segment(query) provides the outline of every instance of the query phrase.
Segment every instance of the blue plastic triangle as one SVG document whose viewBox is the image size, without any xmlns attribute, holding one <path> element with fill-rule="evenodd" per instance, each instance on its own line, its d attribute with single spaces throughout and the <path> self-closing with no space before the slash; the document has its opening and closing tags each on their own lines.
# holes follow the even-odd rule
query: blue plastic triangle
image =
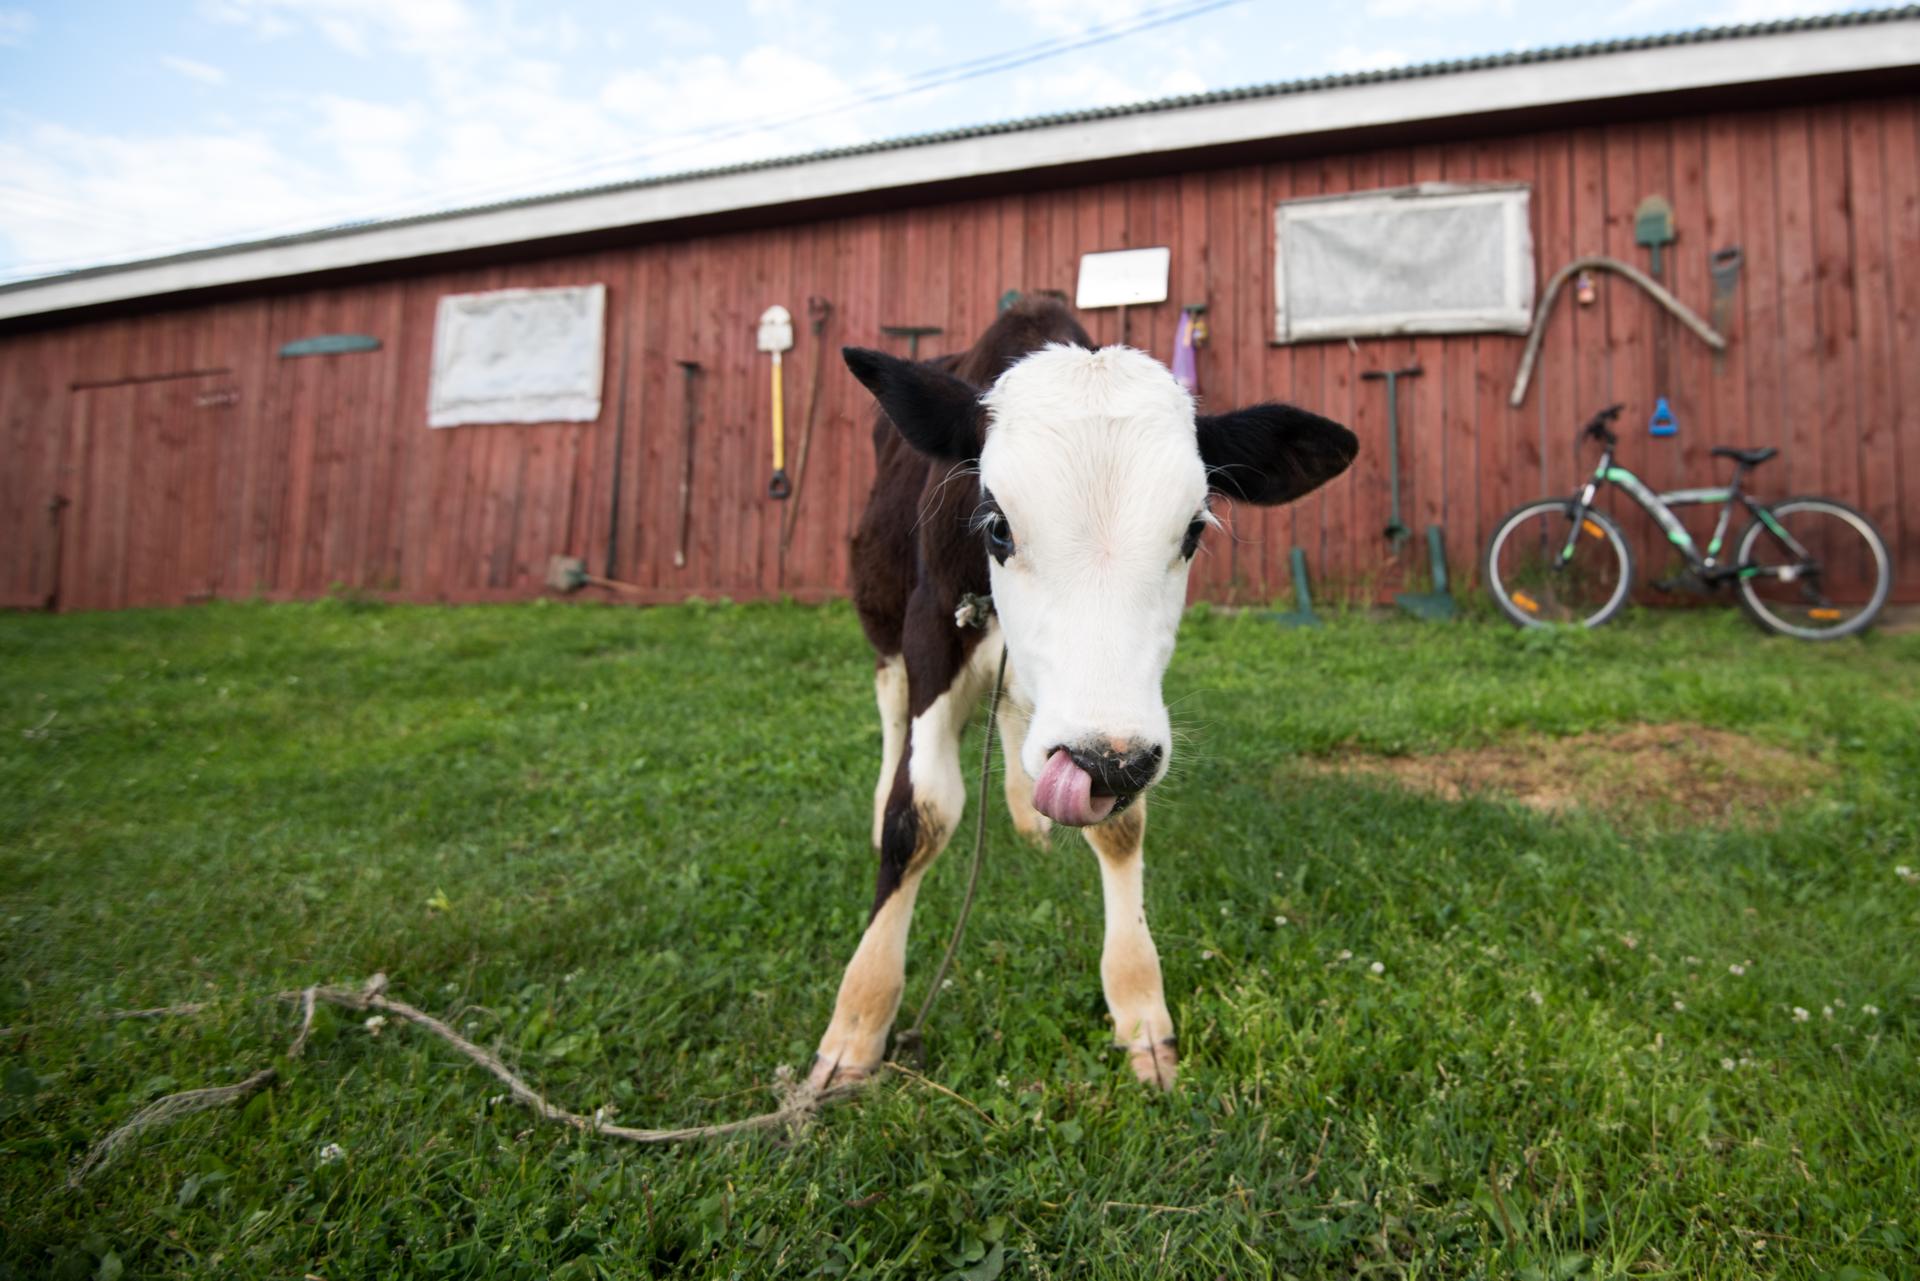
<svg viewBox="0 0 1920 1281">
<path fill-rule="evenodd" d="M 1677 426 L 1666 397 L 1659 397 L 1649 423 L 1650 435 L 1658 437 L 1677 435 Z"/>
</svg>

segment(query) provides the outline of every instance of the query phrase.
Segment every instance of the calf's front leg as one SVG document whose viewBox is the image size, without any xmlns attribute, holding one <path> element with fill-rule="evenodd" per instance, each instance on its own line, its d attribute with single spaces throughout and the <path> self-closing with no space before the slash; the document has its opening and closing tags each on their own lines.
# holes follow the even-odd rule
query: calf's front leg
<svg viewBox="0 0 1920 1281">
<path fill-rule="evenodd" d="M 1159 959 L 1144 914 L 1142 846 L 1145 826 L 1145 797 L 1140 797 L 1131 807 L 1104 823 L 1083 829 L 1086 839 L 1099 858 L 1105 907 L 1105 937 L 1100 971 L 1118 1045 L 1127 1051 L 1131 1067 L 1141 1081 L 1169 1090 L 1175 1082 L 1177 1062 L 1173 1024 L 1165 1003 Z"/>
<path fill-rule="evenodd" d="M 879 824 L 878 867 L 873 914 L 840 985 L 832 1019 L 819 1045 L 809 1081 L 817 1089 L 864 1080 L 881 1064 L 903 990 L 905 953 L 915 899 L 924 873 L 948 843 L 964 809 L 965 787 L 959 759 L 959 739 L 982 687 L 979 662 L 965 662 L 943 692 L 911 720 Z"/>
</svg>

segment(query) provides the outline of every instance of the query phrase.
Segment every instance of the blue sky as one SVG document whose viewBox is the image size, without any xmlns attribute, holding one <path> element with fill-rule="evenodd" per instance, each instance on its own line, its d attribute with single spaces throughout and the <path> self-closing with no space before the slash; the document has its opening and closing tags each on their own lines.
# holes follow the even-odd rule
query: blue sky
<svg viewBox="0 0 1920 1281">
<path fill-rule="evenodd" d="M 1497 0 L 1354 0 L 1342 5 L 1259 0 L 973 0 L 965 4 L 834 3 L 830 0 L 722 0 L 676 5 L 570 0 L 0 0 L 0 277 L 16 277 L 367 218 L 378 218 L 1044 112 L 1413 62 L 1856 7 L 1813 0 L 1603 0 L 1583 5 Z M 1162 24 L 996 74 L 907 93 L 926 72 L 996 55 L 1069 43 L 1090 30 L 1119 32 L 1153 20 Z"/>
</svg>

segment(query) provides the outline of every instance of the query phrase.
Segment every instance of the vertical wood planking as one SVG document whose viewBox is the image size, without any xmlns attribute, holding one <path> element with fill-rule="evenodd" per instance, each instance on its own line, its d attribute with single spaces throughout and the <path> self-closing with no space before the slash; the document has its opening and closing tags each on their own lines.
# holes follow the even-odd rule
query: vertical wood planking
<svg viewBox="0 0 1920 1281">
<path fill-rule="evenodd" d="M 1903 361 L 1893 339 L 1893 319 L 1888 205 L 1889 183 L 1885 142 L 1888 103 L 1855 104 L 1849 109 L 1847 142 L 1854 252 L 1853 290 L 1859 371 L 1858 430 L 1853 440 L 1861 482 L 1860 505 L 1892 547 L 1899 546 L 1900 530 L 1894 424 L 1896 370 Z"/>
<path fill-rule="evenodd" d="M 1780 470 L 1765 479 L 1787 492 L 1816 492 L 1820 487 L 1819 423 L 1821 403 L 1820 341 L 1812 185 L 1813 181 L 1810 123 L 1807 111 L 1792 108 L 1783 114 L 1775 151 L 1779 228 L 1779 292 L 1784 340 L 1784 458 L 1767 465 Z"/>
<path fill-rule="evenodd" d="M 1629 317 L 1627 333 L 1643 335 L 1638 360 L 1632 363 L 1644 380 L 1644 407 L 1639 411 L 1634 438 L 1642 465 L 1633 468 L 1656 492 L 1671 489 L 1683 482 L 1679 455 L 1687 438 L 1704 425 L 1675 411 L 1680 431 L 1672 437 L 1653 437 L 1646 427 L 1658 397 L 1666 397 L 1671 407 L 1688 399 L 1676 376 L 1681 367 L 1678 322 L 1644 296 L 1635 299 L 1642 314 Z M 1695 248 L 1700 228 L 1698 207 L 1687 205 L 1676 185 L 1670 121 L 1660 119 L 1633 127 L 1636 186 L 1620 207 L 1625 218 L 1626 241 L 1635 256 L 1627 259 L 1650 270 L 1650 252 L 1635 245 L 1634 212 L 1641 198 L 1658 193 L 1674 204 L 1676 241 L 1662 249 L 1661 284 L 1678 293 L 1680 257 Z M 1644 562 L 1650 578 L 1659 575 L 1667 558 L 1675 555 L 1651 522 L 1642 517 L 1636 522 L 1648 532 L 1649 546 L 1655 549 L 1655 559 Z"/>
<path fill-rule="evenodd" d="M 1298 515 L 1317 524 L 1316 538 L 1308 544 L 1318 563 L 1340 565 L 1350 577 L 1354 561 L 1350 533 L 1353 523 L 1353 481 L 1350 471 L 1318 490 L 1307 499 Z M 1320 359 L 1320 392 L 1311 407 L 1338 422 L 1353 422 L 1359 368 L 1358 343 L 1340 340 L 1318 344 Z M 1320 163 L 1320 189 L 1323 194 L 1342 194 L 1368 185 L 1357 181 L 1355 163 L 1346 154 L 1324 157 Z M 1279 579 L 1277 557 L 1271 566 L 1276 585 Z M 1262 277 L 1271 282 L 1271 267 Z M 1264 292 L 1272 297 L 1271 283 Z"/>
<path fill-rule="evenodd" d="M 1857 390 L 1862 371 L 1858 368 L 1853 253 L 1853 193 L 1848 170 L 1848 107 L 1838 103 L 1817 108 L 1811 121 L 1815 295 L 1814 312 L 1818 356 L 1819 402 L 1817 447 L 1820 481 L 1813 491 L 1857 507 L 1861 500 Z"/>
<path fill-rule="evenodd" d="M 1724 113 L 1709 117 L 1704 126 L 1704 172 L 1703 191 L 1706 240 L 1701 252 L 1707 255 L 1725 247 L 1742 246 L 1743 265 L 1723 321 L 1730 348 L 1726 353 L 1702 353 L 1700 361 L 1709 385 L 1708 403 L 1713 439 L 1702 441 L 1698 432 L 1687 455 L 1690 470 L 1717 476 L 1726 474 L 1725 461 L 1712 458 L 1706 447 L 1723 442 L 1749 448 L 1757 443 L 1748 405 L 1746 368 L 1751 343 L 1742 305 L 1744 294 L 1750 290 L 1754 264 L 1749 242 L 1748 221 L 1758 215 L 1745 206 L 1739 119 Z M 1709 310 L 1703 314 L 1713 323 L 1711 296 L 1714 285 L 1708 276 Z"/>
<path fill-rule="evenodd" d="M 1478 338 L 1470 335 L 1440 341 L 1441 359 L 1445 373 L 1441 394 L 1438 437 L 1441 450 L 1442 485 L 1441 524 L 1450 573 L 1464 581 L 1462 551 L 1470 544 L 1477 519 L 1480 480 L 1477 411 L 1475 390 Z M 1448 182 L 1468 183 L 1474 180 L 1477 152 L 1468 144 L 1449 144 L 1441 150 L 1442 177 Z M 1416 582 L 1429 582 L 1429 558 L 1424 527 L 1415 527 L 1410 544 L 1416 564 L 1412 571 Z"/>
<path fill-rule="evenodd" d="M 1669 132 L 1672 196 L 1679 226 L 1676 243 L 1670 247 L 1669 285 L 1683 303 L 1711 321 L 1712 288 L 1709 273 L 1710 255 L 1718 244 L 1712 237 L 1711 207 L 1706 194 L 1707 175 L 1705 122 L 1697 117 L 1674 121 Z M 1708 449 L 1723 440 L 1724 425 L 1717 410 L 1711 351 L 1676 320 L 1662 312 L 1660 322 L 1668 344 L 1672 402 L 1680 425 L 1679 435 L 1668 440 L 1671 469 L 1664 482 L 1667 488 L 1691 487 L 1717 483 L 1717 466 Z M 1700 506 L 1680 513 L 1704 552 L 1719 510 Z"/>
<path fill-rule="evenodd" d="M 1888 455 L 1873 462 L 1887 467 L 1897 477 L 1895 505 L 1899 518 L 1898 529 L 1882 529 L 1892 546 L 1898 582 L 1906 599 L 1920 598 L 1920 362 L 1912 354 L 1920 351 L 1920 102 L 1908 97 L 1886 103 L 1883 129 L 1890 269 L 1888 285 L 1893 343 L 1901 358 L 1891 364 L 1888 374 L 1893 378 L 1892 441 Z"/>
<path fill-rule="evenodd" d="M 1446 432 L 1448 424 L 1448 342 L 1440 338 L 1424 337 L 1413 339 L 1414 360 L 1425 372 L 1405 385 L 1401 406 L 1401 432 L 1404 520 L 1411 532 L 1396 559 L 1394 579 L 1407 585 L 1423 582 L 1426 562 L 1424 532 L 1428 525 L 1445 522 L 1447 506 Z M 1446 177 L 1442 149 L 1432 144 L 1414 148 L 1410 158 L 1411 182 L 1440 182 Z"/>
<path fill-rule="evenodd" d="M 682 425 L 680 360 L 693 358 L 684 348 L 683 334 L 672 327 L 674 296 L 679 286 L 668 268 L 670 248 L 650 245 L 635 252 L 622 275 L 630 298 L 614 376 L 628 385 L 624 400 L 605 428 L 581 440 L 576 506 L 593 515 L 574 518 L 581 531 L 576 554 L 605 564 L 609 535 L 615 539 L 614 562 L 607 575 L 655 589 L 673 580 L 672 555 L 677 538 Z M 611 479 L 617 456 L 621 469 L 617 512 Z"/>
<path fill-rule="evenodd" d="M 1784 385 L 1785 334 L 1781 296 L 1784 266 L 1781 245 L 1777 176 L 1778 122 L 1772 116 L 1742 116 L 1735 125 L 1739 150 L 1744 266 L 1738 303 L 1744 337 L 1741 347 L 1746 387 L 1748 441 L 1757 446 L 1781 447 L 1784 457 L 1771 462 L 1755 483 L 1759 492 L 1778 496 L 1786 492 L 1791 465 L 1787 402 Z"/>
<path fill-rule="evenodd" d="M 1607 402 L 1626 406 L 1614 428 L 1621 439 L 1618 462 L 1652 484 L 1653 453 L 1647 426 L 1653 403 L 1650 342 L 1654 305 L 1642 291 L 1620 278 L 1609 280 L 1605 338 L 1609 359 L 1610 385 Z M 1651 190 L 1639 173 L 1637 126 L 1611 126 L 1605 131 L 1603 147 L 1606 190 L 1605 239 L 1607 254 L 1646 270 L 1651 255 L 1635 244 L 1635 209 Z M 1608 504 L 1636 553 L 1642 586 L 1665 572 L 1669 556 L 1668 545 L 1656 526 L 1622 495 L 1609 491 Z"/>
<path fill-rule="evenodd" d="M 1496 430 L 1499 440 L 1489 482 L 1484 482 L 1473 538 L 1465 541 L 1456 573 L 1463 584 L 1478 584 L 1481 554 L 1499 518 L 1512 508 L 1545 492 L 1540 479 L 1544 458 L 1540 436 L 1539 400 L 1515 409 L 1507 403 L 1512 378 L 1526 341 L 1518 336 L 1490 334 L 1481 337 L 1475 373 L 1477 416 L 1484 432 Z M 1525 183 L 1529 189 L 1529 234 L 1536 251 L 1528 268 L 1534 271 L 1534 298 L 1540 298 L 1549 275 L 1568 260 L 1540 257 L 1544 237 L 1543 214 L 1537 196 L 1541 178 L 1538 154 L 1533 138 L 1506 139 L 1483 156 L 1479 169 L 1482 179 Z"/>
<path fill-rule="evenodd" d="M 1005 289 L 1073 291 L 1082 252 L 1168 243 L 1175 255 L 1167 303 L 1083 317 L 1099 342 L 1127 341 L 1167 361 L 1182 302 L 1208 300 L 1215 340 L 1199 361 L 1207 409 L 1281 397 L 1349 423 L 1364 441 L 1353 472 L 1292 508 L 1232 512 L 1234 538 L 1214 538 L 1192 577 L 1195 598 L 1256 601 L 1285 593 L 1288 548 L 1302 545 L 1327 588 L 1379 581 L 1386 507 L 1385 391 L 1357 374 L 1419 359 L 1428 373 L 1403 389 L 1403 468 L 1409 525 L 1444 524 L 1455 576 L 1464 587 L 1494 518 L 1535 493 L 1564 491 L 1592 461 L 1573 452 L 1573 429 L 1600 405 L 1624 399 L 1622 461 L 1657 486 L 1706 484 L 1725 472 L 1704 450 L 1721 441 L 1783 448 L 1755 480 L 1762 492 L 1823 491 L 1863 507 L 1895 544 L 1901 599 L 1920 597 L 1920 362 L 1920 222 L 1915 98 L 1905 95 L 1312 157 L 1007 195 L 358 284 L 308 288 L 11 335 L 0 341 L 0 441 L 13 465 L 0 480 L 0 532 L 16 550 L 0 575 L 0 603 L 32 606 L 55 590 L 50 494 L 67 493 L 58 592 L 67 609 L 175 602 L 216 594 L 316 595 L 338 582 L 423 599 L 535 594 L 552 551 L 602 560 L 612 520 L 613 440 L 624 417 L 618 574 L 662 595 L 846 591 L 847 543 L 871 480 L 870 403 L 831 350 L 847 342 L 906 352 L 879 324 L 940 324 L 922 356 L 962 350 L 988 324 Z M 1427 178 L 1530 181 L 1539 282 L 1577 253 L 1602 251 L 1645 264 L 1632 236 L 1632 208 L 1655 190 L 1673 199 L 1679 231 L 1666 277 L 1690 307 L 1711 309 L 1710 251 L 1737 242 L 1747 256 L 1729 324 L 1734 347 L 1717 360 L 1628 285 L 1602 276 L 1600 310 L 1562 299 L 1547 332 L 1527 405 L 1504 405 L 1520 341 L 1495 334 L 1271 346 L 1272 205 L 1287 196 L 1398 185 Z M 446 292 L 599 280 L 609 287 L 606 379 L 598 422 L 428 430 L 423 420 L 435 303 Z M 796 317 L 786 382 L 789 470 L 795 467 L 814 353 L 804 305 L 814 292 L 836 303 L 800 520 L 782 562 L 779 504 L 769 501 L 768 363 L 752 343 L 759 310 L 778 300 Z M 678 508 L 681 357 L 704 362 L 690 565 L 672 566 Z M 375 355 L 278 360 L 280 342 L 334 331 L 375 332 L 386 345 Z M 72 391 L 69 384 L 218 366 L 223 378 Z M 1653 578 L 1670 557 L 1657 531 L 1631 508 L 1619 512 Z M 1682 426 L 1676 441 L 1649 438 L 1642 425 L 1656 394 L 1669 395 Z M 1424 546 L 1416 536 L 1400 566 L 1424 574 Z M 236 405 L 200 404 L 202 392 L 231 388 Z"/>
<path fill-rule="evenodd" d="M 1272 240 L 1266 165 L 1247 165 L 1235 170 L 1235 181 L 1231 191 L 1234 256 L 1238 286 L 1230 322 L 1240 351 L 1236 366 L 1235 394 L 1227 408 L 1234 409 L 1271 399 L 1275 365 L 1271 360 L 1271 268 Z M 1291 513 L 1281 517 L 1265 506 L 1237 504 L 1232 522 L 1235 539 L 1229 600 L 1235 603 L 1265 600 L 1269 594 L 1271 545 L 1284 526 L 1285 541 L 1292 541 Z"/>
<path fill-rule="evenodd" d="M 1232 214 L 1235 174 L 1221 170 L 1205 177 L 1207 292 L 1211 302 L 1214 338 L 1203 372 L 1203 408 L 1215 414 L 1238 405 L 1243 388 L 1240 366 L 1251 344 L 1264 340 L 1264 331 L 1255 337 L 1242 332 L 1238 318 L 1245 313 L 1240 294 L 1246 285 L 1239 270 L 1237 230 Z M 1234 577 L 1243 513 L 1239 506 L 1217 497 L 1212 504 L 1224 527 L 1203 539 L 1203 553 L 1196 557 L 1189 579 L 1189 599 L 1225 600 Z"/>
</svg>

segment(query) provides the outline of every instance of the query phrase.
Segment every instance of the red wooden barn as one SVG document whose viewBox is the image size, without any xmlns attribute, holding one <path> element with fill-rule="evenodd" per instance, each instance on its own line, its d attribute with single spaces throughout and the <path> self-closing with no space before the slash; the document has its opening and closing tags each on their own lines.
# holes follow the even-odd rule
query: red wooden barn
<svg viewBox="0 0 1920 1281">
<path fill-rule="evenodd" d="M 1711 444 L 1778 444 L 1763 489 L 1826 492 L 1867 510 L 1896 549 L 1900 601 L 1920 595 L 1920 9 L 1908 8 L 1324 79 L 999 125 L 104 268 L 0 288 L 0 605 L 92 609 L 241 597 L 308 598 L 341 586 L 422 601 L 524 598 L 541 593 L 553 553 L 640 588 L 643 598 L 827 596 L 847 589 L 848 540 L 870 473 L 869 404 L 829 353 L 801 492 L 787 505 L 769 499 L 769 366 L 754 342 L 761 311 L 779 302 L 796 317 L 785 382 L 790 452 L 804 420 L 815 353 L 851 343 L 906 350 L 883 326 L 932 327 L 921 356 L 966 346 L 1009 290 L 1075 292 L 1084 253 L 1161 245 L 1172 251 L 1166 302 L 1084 313 L 1093 335 L 1169 357 L 1182 304 L 1206 303 L 1212 338 L 1198 359 L 1209 403 L 1288 398 L 1354 425 L 1364 449 L 1354 472 L 1293 509 L 1241 511 L 1195 572 L 1195 594 L 1222 602 L 1284 595 L 1290 548 L 1306 548 L 1323 592 L 1373 596 L 1412 572 L 1418 538 L 1396 557 L 1381 532 L 1390 515 L 1385 391 L 1361 372 L 1418 363 L 1426 372 L 1403 390 L 1400 458 L 1407 525 L 1441 524 L 1460 579 L 1499 513 L 1576 478 L 1575 429 L 1592 409 L 1619 399 L 1638 425 L 1665 395 L 1681 427 L 1672 438 L 1629 430 L 1622 460 L 1663 489 L 1720 476 Z M 1597 252 L 1648 268 L 1641 202 L 1660 195 L 1673 210 L 1662 275 L 1680 299 L 1730 337 L 1717 356 L 1618 277 L 1599 277 L 1592 306 L 1560 300 L 1526 402 L 1507 406 L 1524 337 L 1502 331 L 1313 337 L 1275 327 L 1302 274 L 1277 257 L 1276 211 L 1296 200 L 1420 184 L 1521 190 L 1508 284 L 1530 302 L 1561 264 Z M 430 428 L 463 351 L 460 294 L 589 285 L 588 345 L 555 339 L 595 385 L 559 389 L 550 419 Z M 681 564 L 679 518 L 692 394 L 690 523 Z M 348 335 L 378 348 L 298 356 L 304 342 Z M 1645 566 L 1661 563 L 1648 523 L 1633 515 Z M 504 392 L 468 363 L 470 399 Z M 808 299 L 832 304 L 823 335 L 809 329 Z M 1738 271 L 1711 272 L 1714 251 L 1738 247 Z M 782 551 L 781 520 L 795 503 L 791 544 Z"/>
</svg>

